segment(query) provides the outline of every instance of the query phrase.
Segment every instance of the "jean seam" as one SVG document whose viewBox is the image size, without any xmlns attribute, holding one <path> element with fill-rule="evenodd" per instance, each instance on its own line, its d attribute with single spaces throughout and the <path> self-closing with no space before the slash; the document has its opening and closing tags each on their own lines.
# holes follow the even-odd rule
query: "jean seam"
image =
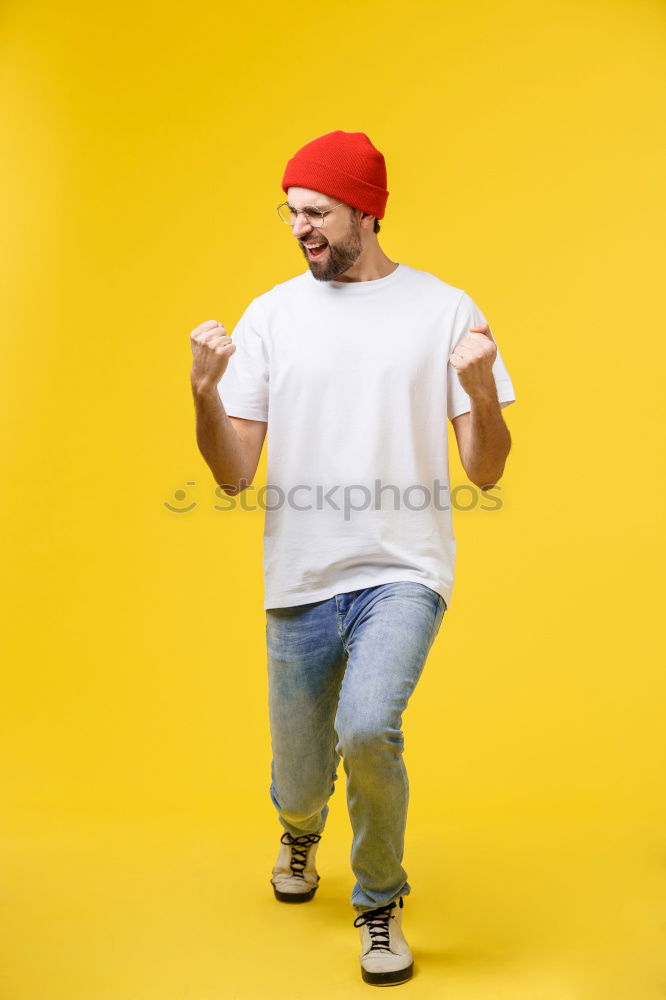
<svg viewBox="0 0 666 1000">
<path fill-rule="evenodd" d="M 344 613 L 340 611 L 338 604 L 338 598 L 335 594 L 336 612 L 336 617 L 339 636 L 345 653 L 349 655 L 349 649 L 345 641 L 344 634 Z"/>
</svg>

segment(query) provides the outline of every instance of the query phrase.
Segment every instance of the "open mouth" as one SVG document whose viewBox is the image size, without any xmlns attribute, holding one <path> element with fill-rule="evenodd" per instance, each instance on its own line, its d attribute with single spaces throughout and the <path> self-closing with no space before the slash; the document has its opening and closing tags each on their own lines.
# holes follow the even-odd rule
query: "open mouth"
<svg viewBox="0 0 666 1000">
<path fill-rule="evenodd" d="M 317 259 L 323 256 L 326 251 L 328 244 L 324 242 L 323 244 L 310 245 L 304 244 L 306 248 L 308 257 L 310 259 Z"/>
</svg>

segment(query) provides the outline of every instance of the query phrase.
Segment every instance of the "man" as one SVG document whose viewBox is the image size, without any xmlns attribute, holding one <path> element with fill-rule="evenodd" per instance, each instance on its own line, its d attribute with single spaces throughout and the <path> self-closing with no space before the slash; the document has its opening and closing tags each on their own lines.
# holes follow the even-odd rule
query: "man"
<svg viewBox="0 0 666 1000">
<path fill-rule="evenodd" d="M 455 554 L 448 479 L 447 416 L 452 421 L 463 466 L 471 481 L 484 490 L 500 479 L 512 441 L 500 410 L 515 399 L 511 381 L 484 316 L 465 292 L 428 273 L 389 260 L 376 239 L 388 196 L 384 158 L 364 133 L 332 132 L 307 143 L 289 160 L 281 182 L 288 199 L 278 208 L 308 263 L 308 269 L 253 299 L 229 338 L 223 325 L 209 320 L 191 333 L 198 445 L 218 484 L 231 496 L 252 484 L 268 428 L 268 475 L 264 541 L 265 601 L 272 760 L 270 794 L 284 832 L 271 878 L 276 899 L 286 903 L 311 901 L 320 882 L 315 863 L 341 756 L 347 777 L 347 800 L 353 832 L 351 864 L 356 880 L 351 897 L 361 938 L 361 970 L 364 981 L 382 986 L 406 981 L 413 973 L 413 958 L 402 928 L 403 900 L 411 891 L 402 863 L 409 785 L 403 761 L 402 715 L 451 600 Z"/>
</svg>

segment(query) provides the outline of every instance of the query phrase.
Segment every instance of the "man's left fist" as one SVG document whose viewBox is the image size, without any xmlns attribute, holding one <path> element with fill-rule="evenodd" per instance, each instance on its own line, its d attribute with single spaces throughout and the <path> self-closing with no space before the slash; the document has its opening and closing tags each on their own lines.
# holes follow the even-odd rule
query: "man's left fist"
<svg viewBox="0 0 666 1000">
<path fill-rule="evenodd" d="M 460 384 L 470 397 L 483 394 L 495 390 L 494 378 L 491 370 L 497 354 L 497 347 L 490 333 L 490 326 L 486 323 L 480 326 L 470 328 L 470 332 L 463 338 L 448 359 L 449 363 L 455 368 Z"/>
</svg>

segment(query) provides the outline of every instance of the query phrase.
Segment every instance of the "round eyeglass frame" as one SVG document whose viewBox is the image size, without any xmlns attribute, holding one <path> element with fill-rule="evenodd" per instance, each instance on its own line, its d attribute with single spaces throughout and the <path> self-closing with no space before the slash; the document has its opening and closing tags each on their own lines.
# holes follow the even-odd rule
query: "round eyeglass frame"
<svg viewBox="0 0 666 1000">
<path fill-rule="evenodd" d="M 277 210 L 280 221 L 292 228 L 295 226 L 299 214 L 304 214 L 308 218 L 308 222 L 315 228 L 323 228 L 325 221 L 325 217 L 337 208 L 345 203 L 339 203 L 326 210 L 321 210 L 317 209 L 313 206 L 308 206 L 304 209 L 299 210 L 295 212 L 295 218 L 293 223 L 285 220 L 281 214 L 280 210 L 284 207 L 288 208 L 291 213 L 292 210 L 286 201 L 277 206 Z M 316 212 L 321 216 L 321 222 L 313 222 L 311 218 L 307 215 L 308 210 Z"/>
</svg>

